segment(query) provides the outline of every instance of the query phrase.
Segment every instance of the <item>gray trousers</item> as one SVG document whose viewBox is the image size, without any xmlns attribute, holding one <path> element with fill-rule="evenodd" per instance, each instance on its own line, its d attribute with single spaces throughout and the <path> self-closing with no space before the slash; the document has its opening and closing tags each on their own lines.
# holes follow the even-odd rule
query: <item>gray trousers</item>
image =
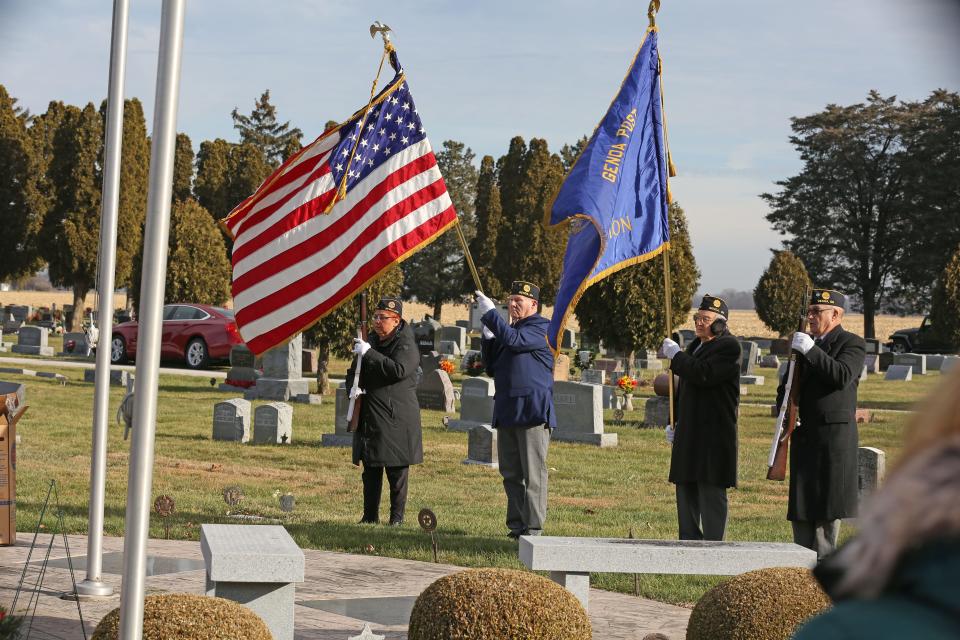
<svg viewBox="0 0 960 640">
<path fill-rule="evenodd" d="M 728 502 L 725 487 L 700 482 L 676 483 L 676 497 L 680 540 L 723 540 L 728 517 Z"/>
<path fill-rule="evenodd" d="M 840 527 L 840 519 L 825 521 L 791 521 L 793 531 L 794 543 L 816 551 L 818 560 L 835 551 L 837 547 Z"/>
<path fill-rule="evenodd" d="M 497 427 L 498 464 L 507 500 L 506 526 L 513 532 L 522 533 L 530 530 L 541 531 L 546 518 L 548 481 L 546 462 L 550 433 L 550 429 L 544 425 L 525 427 Z"/>
</svg>

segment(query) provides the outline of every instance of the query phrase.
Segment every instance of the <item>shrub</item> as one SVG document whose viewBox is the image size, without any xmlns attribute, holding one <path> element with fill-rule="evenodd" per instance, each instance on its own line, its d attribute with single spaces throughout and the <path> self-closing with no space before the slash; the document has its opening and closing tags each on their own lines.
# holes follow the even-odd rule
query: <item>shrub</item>
<svg viewBox="0 0 960 640">
<path fill-rule="evenodd" d="M 766 326 L 783 338 L 797 329 L 800 309 L 806 309 L 807 300 L 802 299 L 806 287 L 810 285 L 810 280 L 803 262 L 790 251 L 776 251 L 768 267 L 761 277 L 753 293 L 757 315 Z"/>
<path fill-rule="evenodd" d="M 686 640 L 787 640 L 799 624 L 829 607 L 830 600 L 815 581 L 810 571 L 802 568 L 778 567 L 747 572 L 719 584 L 705 594 L 697 603 L 690 617 L 687 629 Z"/>
<path fill-rule="evenodd" d="M 933 291 L 930 318 L 937 336 L 944 342 L 954 345 L 960 344 L 960 247 L 951 257 L 945 266 L 934 287 Z"/>
<path fill-rule="evenodd" d="M 189 594 L 163 594 L 145 597 L 142 640 L 272 640 L 272 636 L 265 622 L 251 610 L 239 603 L 221 598 Z M 91 640 L 117 640 L 119 632 L 119 607 L 108 613 L 96 627 Z"/>
<path fill-rule="evenodd" d="M 502 569 L 471 569 L 441 578 L 429 586 L 418 598 L 412 611 L 408 631 L 408 640 L 512 640 L 527 639 L 550 640 L 588 640 L 592 637 L 589 619 L 581 604 L 570 592 L 546 578 L 530 572 Z"/>
</svg>

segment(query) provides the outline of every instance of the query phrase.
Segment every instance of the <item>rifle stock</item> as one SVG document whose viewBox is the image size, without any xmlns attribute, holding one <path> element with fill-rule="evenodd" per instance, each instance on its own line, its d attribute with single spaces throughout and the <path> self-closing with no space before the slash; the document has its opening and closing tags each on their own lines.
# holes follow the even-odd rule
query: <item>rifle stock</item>
<svg viewBox="0 0 960 640">
<path fill-rule="evenodd" d="M 800 388 L 800 372 L 802 368 L 802 360 L 796 352 L 791 349 L 784 396 L 777 420 L 768 463 L 767 480 L 785 481 L 788 460 L 789 440 L 796 426 L 798 417 L 798 403 Z M 804 296 L 797 332 L 806 332 L 806 302 L 809 298 L 809 288 L 804 290 Z"/>
<path fill-rule="evenodd" d="M 359 417 L 362 406 L 362 397 L 358 396 L 350 400 L 350 407 L 349 409 L 350 417 L 347 428 L 348 432 L 352 433 L 356 431 L 359 425 Z M 362 340 L 367 341 L 368 336 L 367 327 L 367 297 L 364 291 L 360 297 L 360 322 L 358 328 L 358 335 Z M 358 388 L 362 357 L 358 353 L 355 368 L 355 373 L 353 386 Z"/>
</svg>

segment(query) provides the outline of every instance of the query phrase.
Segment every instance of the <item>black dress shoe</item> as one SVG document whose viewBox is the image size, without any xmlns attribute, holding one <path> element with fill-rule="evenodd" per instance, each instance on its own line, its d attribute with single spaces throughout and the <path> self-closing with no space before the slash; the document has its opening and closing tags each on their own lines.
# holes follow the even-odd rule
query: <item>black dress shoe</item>
<svg viewBox="0 0 960 640">
<path fill-rule="evenodd" d="M 403 519 L 401 518 L 392 518 L 389 523 L 389 526 L 401 526 L 403 523 Z"/>
<path fill-rule="evenodd" d="M 365 517 L 358 522 L 358 524 L 379 524 L 379 519 L 369 519 Z"/>
<path fill-rule="evenodd" d="M 516 531 L 511 530 L 506 536 L 514 540 L 518 540 L 520 536 L 526 535 L 526 531 L 525 530 L 521 531 Z"/>
</svg>

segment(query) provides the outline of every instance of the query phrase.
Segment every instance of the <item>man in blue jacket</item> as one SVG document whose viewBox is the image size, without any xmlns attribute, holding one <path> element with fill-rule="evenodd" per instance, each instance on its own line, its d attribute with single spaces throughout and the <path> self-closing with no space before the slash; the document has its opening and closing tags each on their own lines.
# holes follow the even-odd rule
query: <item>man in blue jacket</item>
<svg viewBox="0 0 960 640">
<path fill-rule="evenodd" d="M 556 424 L 553 409 L 553 378 L 554 358 L 546 339 L 548 320 L 539 315 L 539 287 L 528 282 L 518 281 L 512 284 L 508 307 L 511 323 L 507 324 L 500 316 L 491 300 L 478 291 L 477 300 L 483 326 L 482 355 L 487 371 L 495 380 L 493 427 L 498 430 L 498 463 L 507 499 L 507 518 L 508 536 L 515 539 L 523 535 L 540 535 L 546 518 L 547 498 L 547 474 L 546 459 L 551 430 Z"/>
</svg>

